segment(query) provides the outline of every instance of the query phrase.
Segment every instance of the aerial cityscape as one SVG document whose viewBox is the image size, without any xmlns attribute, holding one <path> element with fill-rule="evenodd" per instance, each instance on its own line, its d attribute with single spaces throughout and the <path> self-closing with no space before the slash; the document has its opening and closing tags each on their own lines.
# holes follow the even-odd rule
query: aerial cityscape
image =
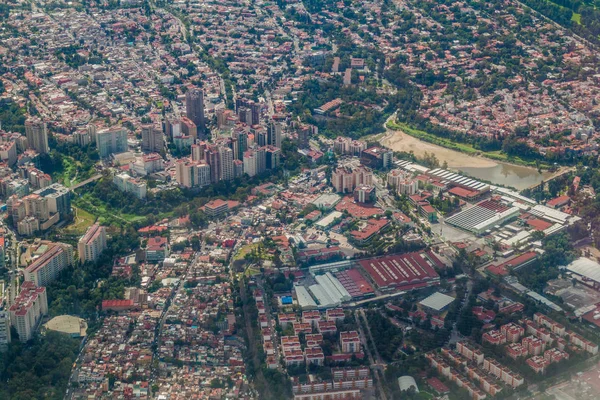
<svg viewBox="0 0 600 400">
<path fill-rule="evenodd" d="M 600 0 L 1 0 L 0 9 L 0 400 L 129 400 L 256 399 L 277 400 L 484 400 L 590 400 L 600 398 L 600 147 Z"/>
</svg>

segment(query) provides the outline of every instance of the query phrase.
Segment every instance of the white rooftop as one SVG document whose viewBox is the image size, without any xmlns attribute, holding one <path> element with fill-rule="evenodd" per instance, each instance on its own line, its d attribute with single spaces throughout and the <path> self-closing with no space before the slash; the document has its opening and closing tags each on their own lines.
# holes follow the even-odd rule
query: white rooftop
<svg viewBox="0 0 600 400">
<path fill-rule="evenodd" d="M 419 304 L 425 307 L 438 311 L 440 311 L 453 302 L 456 298 L 437 292 L 422 300 Z"/>
<path fill-rule="evenodd" d="M 596 282 L 600 282 L 600 264 L 597 262 L 585 257 L 581 257 L 567 266 L 567 270 L 576 274 L 590 279 Z"/>
</svg>

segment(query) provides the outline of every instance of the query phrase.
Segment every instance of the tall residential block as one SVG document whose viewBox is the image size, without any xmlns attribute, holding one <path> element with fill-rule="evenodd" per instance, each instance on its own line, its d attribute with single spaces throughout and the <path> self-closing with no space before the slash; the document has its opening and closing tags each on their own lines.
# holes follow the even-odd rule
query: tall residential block
<svg viewBox="0 0 600 400">
<path fill-rule="evenodd" d="M 42 121 L 38 118 L 30 118 L 25 123 L 25 128 L 28 147 L 35 150 L 40 154 L 49 152 L 48 140 L 47 127 L 46 123 Z"/>
<path fill-rule="evenodd" d="M 273 170 L 279 168 L 280 164 L 281 151 L 280 148 L 272 146 L 267 146 L 265 153 L 265 163 L 266 169 Z"/>
<path fill-rule="evenodd" d="M 8 292 L 5 287 L 5 282 L 0 280 L 0 352 L 6 351 L 11 340 L 11 325 L 10 318 L 9 303 L 7 294 Z"/>
<path fill-rule="evenodd" d="M 210 165 L 211 181 L 213 183 L 217 183 L 220 179 L 220 167 L 221 169 L 220 162 L 221 164 L 220 156 L 220 152 L 216 146 L 210 146 L 205 152 L 206 161 Z"/>
<path fill-rule="evenodd" d="M 236 111 L 241 122 L 243 122 L 249 125 L 258 125 L 260 122 L 260 114 L 261 108 L 260 104 L 248 99 L 238 98 L 236 101 Z"/>
<path fill-rule="evenodd" d="M 186 91 L 186 116 L 196 125 L 199 132 L 201 132 L 201 140 L 204 136 L 205 121 L 204 110 L 204 98 L 203 91 L 198 88 L 194 88 Z"/>
<path fill-rule="evenodd" d="M 248 136 L 247 132 L 243 131 L 232 132 L 232 138 L 237 139 L 237 154 L 234 154 L 234 158 L 238 160 L 243 160 L 243 156 L 244 152 L 248 149 Z"/>
<path fill-rule="evenodd" d="M 252 177 L 256 175 L 256 158 L 255 153 L 251 150 L 249 150 L 244 153 L 243 158 L 243 170 L 248 176 Z"/>
<path fill-rule="evenodd" d="M 281 148 L 282 134 L 282 129 L 280 123 L 274 121 L 270 121 L 267 128 L 267 144 L 276 147 Z"/>
<path fill-rule="evenodd" d="M 160 153 L 164 148 L 164 142 L 163 133 L 161 129 L 155 126 L 151 125 L 143 125 L 142 128 L 142 142 L 141 147 L 142 151 L 149 152 L 155 152 Z"/>
<path fill-rule="evenodd" d="M 92 261 L 90 262 L 95 262 L 103 251 L 106 249 L 107 245 L 106 231 L 105 227 L 97 224 L 93 224 L 80 239 L 78 243 L 78 254 L 80 262 Z"/>
<path fill-rule="evenodd" d="M 73 264 L 73 249 L 71 245 L 60 243 L 47 242 L 42 244 L 38 247 L 38 251 L 43 245 L 45 251 L 32 262 L 24 271 L 25 281 L 33 282 L 37 286 L 46 286 L 55 280 L 63 269 Z"/>
<path fill-rule="evenodd" d="M 70 189 L 59 183 L 55 183 L 35 191 L 34 193 L 47 199 L 49 212 L 52 214 L 59 213 L 61 219 L 67 215 L 71 214 L 71 194 Z"/>
<path fill-rule="evenodd" d="M 234 178 L 233 150 L 229 148 L 224 146 L 219 146 L 219 150 L 221 162 L 220 179 L 226 181 L 235 179 Z"/>
<path fill-rule="evenodd" d="M 261 175 L 259 174 L 263 174 L 266 170 L 266 146 L 262 147 L 260 147 L 255 150 L 256 164 L 256 174 Z"/>
<path fill-rule="evenodd" d="M 208 146 L 205 142 L 199 142 L 201 143 L 193 144 L 191 146 L 191 157 L 193 161 L 204 161 L 206 157 L 205 152 Z"/>
<path fill-rule="evenodd" d="M 211 182 L 211 167 L 206 162 L 181 159 L 176 162 L 176 181 L 182 186 L 189 188 L 208 186 Z"/>
<path fill-rule="evenodd" d="M 112 154 L 117 154 L 125 152 L 128 150 L 127 136 L 127 132 L 125 128 L 117 126 L 98 131 L 96 135 L 96 143 L 99 154 L 101 158 L 107 158 Z"/>
<path fill-rule="evenodd" d="M 19 336 L 20 342 L 26 342 L 32 338 L 43 316 L 48 313 L 48 307 L 46 289 L 45 287 L 37 287 L 32 281 L 26 281 L 21 286 L 21 291 L 14 301 L 10 308 L 10 317 L 11 323 L 15 328 Z"/>
</svg>

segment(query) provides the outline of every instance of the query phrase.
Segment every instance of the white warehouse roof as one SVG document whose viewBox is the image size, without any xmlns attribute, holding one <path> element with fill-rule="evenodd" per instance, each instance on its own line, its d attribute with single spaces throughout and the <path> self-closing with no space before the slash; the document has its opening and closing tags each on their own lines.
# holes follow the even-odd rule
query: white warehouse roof
<svg viewBox="0 0 600 400">
<path fill-rule="evenodd" d="M 412 387 L 414 387 L 416 392 L 417 392 L 418 394 L 419 390 L 414 378 L 411 376 L 402 376 L 398 378 L 398 382 L 400 389 L 400 391 L 406 391 L 410 389 Z"/>
<path fill-rule="evenodd" d="M 423 306 L 437 311 L 441 311 L 455 300 L 453 297 L 437 292 L 422 300 L 419 304 Z"/>
<path fill-rule="evenodd" d="M 594 281 L 600 283 L 600 264 L 597 262 L 590 259 L 583 257 L 581 257 L 567 266 L 567 270 L 576 274 L 584 277 Z"/>
<path fill-rule="evenodd" d="M 332 298 L 324 289 L 322 285 L 318 284 L 314 284 L 309 287 L 310 290 L 317 300 L 319 304 L 319 307 L 323 308 L 328 307 L 339 306 L 340 304 L 339 300 Z"/>
<path fill-rule="evenodd" d="M 309 293 L 304 286 L 295 286 L 296 294 L 299 306 L 304 310 L 307 309 L 315 309 L 317 306 L 315 302 Z"/>
</svg>

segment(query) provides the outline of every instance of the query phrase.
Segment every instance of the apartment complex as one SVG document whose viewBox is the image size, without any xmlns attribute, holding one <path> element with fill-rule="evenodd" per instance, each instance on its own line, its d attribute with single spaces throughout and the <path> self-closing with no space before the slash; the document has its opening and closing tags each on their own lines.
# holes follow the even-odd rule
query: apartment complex
<svg viewBox="0 0 600 400">
<path fill-rule="evenodd" d="M 258 125 L 260 122 L 260 104 L 248 99 L 238 98 L 236 101 L 236 112 L 241 123 L 245 123 L 248 125 Z"/>
<path fill-rule="evenodd" d="M 186 115 L 197 127 L 202 133 L 201 138 L 203 138 L 204 129 L 205 125 L 204 106 L 204 95 L 202 90 L 197 88 L 193 88 L 186 92 Z"/>
<path fill-rule="evenodd" d="M 116 126 L 101 130 L 96 133 L 96 143 L 98 152 L 101 158 L 107 158 L 112 154 L 117 154 L 125 152 L 128 150 L 127 135 L 127 131 L 122 126 Z"/>
<path fill-rule="evenodd" d="M 21 342 L 26 342 L 32 338 L 38 325 L 42 318 L 48 311 L 47 296 L 45 287 L 37 287 L 32 281 L 26 281 L 21 286 L 21 291 L 10 308 L 10 316 L 11 324 L 15 327 Z"/>
<path fill-rule="evenodd" d="M 189 188 L 208 186 L 211 182 L 211 167 L 205 161 L 195 161 L 187 159 L 181 159 L 176 162 L 176 181 L 182 186 Z"/>
<path fill-rule="evenodd" d="M 6 296 L 5 283 L 4 281 L 0 281 L 0 352 L 6 351 L 11 340 L 11 328 L 9 305 Z"/>
<path fill-rule="evenodd" d="M 113 183 L 117 186 L 119 190 L 126 192 L 131 193 L 139 199 L 145 199 L 147 192 L 147 187 L 146 183 L 134 178 L 130 176 L 125 173 L 121 173 L 113 176 Z"/>
<path fill-rule="evenodd" d="M 29 118 L 25 123 L 25 128 L 27 140 L 27 147 L 36 151 L 41 154 L 49 152 L 48 137 L 47 131 L 47 127 L 46 123 L 42 121 L 38 118 Z"/>
<path fill-rule="evenodd" d="M 94 224 L 88 228 L 87 232 L 81 237 L 78 243 L 78 256 L 80 261 L 84 262 L 88 261 L 95 262 L 103 251 L 106 249 L 107 244 L 106 231 L 105 227 L 98 224 Z"/>
<path fill-rule="evenodd" d="M 168 138 L 174 141 L 175 145 L 182 144 L 182 141 L 188 141 L 192 142 L 198 138 L 198 128 L 192 119 L 184 116 L 180 117 L 168 116 L 165 121 L 165 132 Z"/>
<path fill-rule="evenodd" d="M 340 340 L 342 353 L 357 353 L 361 351 L 360 339 L 359 335 L 357 331 L 346 331 L 344 332 L 340 332 Z"/>
<path fill-rule="evenodd" d="M 41 253 L 25 270 L 25 281 L 33 282 L 37 287 L 46 286 L 57 278 L 58 274 L 65 268 L 73 264 L 73 251 L 72 246 L 64 243 L 42 242 L 34 253 Z"/>
<path fill-rule="evenodd" d="M 164 139 L 162 130 L 155 126 L 151 125 L 144 125 L 141 132 L 142 138 L 142 142 L 141 147 L 142 151 L 149 152 L 159 152 L 164 149 Z"/>
<path fill-rule="evenodd" d="M 354 140 L 350 138 L 341 136 L 334 139 L 333 147 L 335 152 L 343 155 L 360 156 L 362 152 L 368 148 L 365 142 L 358 140 Z"/>
<path fill-rule="evenodd" d="M 352 193 L 356 187 L 365 185 L 370 187 L 373 183 L 373 172 L 368 168 L 360 166 L 355 168 L 338 167 L 332 174 L 331 178 L 331 182 L 336 191 L 342 193 Z"/>
<path fill-rule="evenodd" d="M 16 195 L 11 196 L 7 202 L 7 209 L 19 234 L 25 236 L 30 236 L 39 231 L 45 231 L 60 220 L 61 216 L 60 210 L 64 210 L 61 204 L 61 200 L 59 197 L 59 205 L 57 208 L 57 197 L 42 195 L 47 194 L 45 189 L 42 189 L 19 199 Z M 64 207 L 70 209 L 70 200 L 67 200 L 69 205 Z"/>
<path fill-rule="evenodd" d="M 392 167 L 393 159 L 393 152 L 387 148 L 379 147 L 372 147 L 367 149 L 366 149 L 361 152 L 361 164 L 376 169 L 388 169 Z"/>
<path fill-rule="evenodd" d="M 70 189 L 58 183 L 55 183 L 37 190 L 32 193 L 44 197 L 48 202 L 48 209 L 51 214 L 58 213 L 61 220 L 65 216 L 71 213 L 71 194 Z"/>
</svg>

